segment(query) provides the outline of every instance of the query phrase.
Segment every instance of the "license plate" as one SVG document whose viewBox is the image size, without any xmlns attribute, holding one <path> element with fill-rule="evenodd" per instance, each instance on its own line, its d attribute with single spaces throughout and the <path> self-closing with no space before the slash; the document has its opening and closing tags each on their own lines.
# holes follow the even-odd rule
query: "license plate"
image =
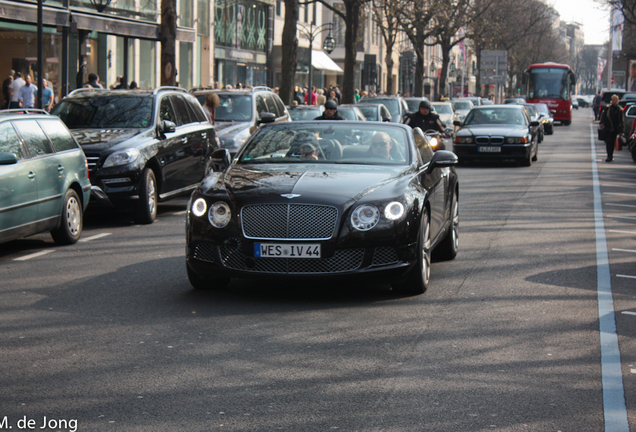
<svg viewBox="0 0 636 432">
<path fill-rule="evenodd" d="M 271 258 L 320 258 L 321 254 L 321 244 L 310 244 L 268 243 L 254 243 L 254 257 Z"/>
<path fill-rule="evenodd" d="M 478 152 L 501 152 L 501 147 L 495 146 L 491 146 L 493 147 L 478 147 Z"/>
</svg>

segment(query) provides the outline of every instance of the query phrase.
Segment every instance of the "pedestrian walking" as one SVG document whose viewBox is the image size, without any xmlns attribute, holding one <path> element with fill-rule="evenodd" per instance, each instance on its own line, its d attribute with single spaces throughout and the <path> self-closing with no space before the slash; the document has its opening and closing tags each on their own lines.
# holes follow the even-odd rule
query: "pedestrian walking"
<svg viewBox="0 0 636 432">
<path fill-rule="evenodd" d="M 53 90 L 49 86 L 47 79 L 43 79 L 42 82 L 43 86 L 42 93 L 42 108 L 47 111 L 49 111 L 52 109 L 54 102 L 54 94 Z"/>
<path fill-rule="evenodd" d="M 606 107 L 601 116 L 600 123 L 600 129 L 605 129 L 605 139 L 607 155 L 606 162 L 612 162 L 615 143 L 617 136 L 624 134 L 624 118 L 622 110 L 618 103 L 619 99 L 617 95 L 612 95 L 611 100 L 611 104 L 607 107 Z"/>
<path fill-rule="evenodd" d="M 84 83 L 84 87 L 89 86 L 93 88 L 100 89 L 104 88 L 103 87 L 99 82 L 99 77 L 97 74 L 93 73 L 89 73 L 88 78 L 88 82 Z"/>
<path fill-rule="evenodd" d="M 18 99 L 20 88 L 24 86 L 25 82 L 22 78 L 20 72 L 16 72 L 15 77 L 11 85 L 11 100 L 9 108 L 20 108 L 20 104 Z"/>
<path fill-rule="evenodd" d="M 592 106 L 595 118 L 595 121 L 598 121 L 601 115 L 600 110 L 602 99 L 602 97 L 599 90 L 599 92 L 594 96 Z"/>
<path fill-rule="evenodd" d="M 11 101 L 11 93 L 12 91 L 11 86 L 15 72 L 14 70 L 11 70 L 8 77 L 4 80 L 2 89 L 4 101 L 3 109 L 8 109 Z"/>
<path fill-rule="evenodd" d="M 35 85 L 31 83 L 31 79 L 30 75 L 26 75 L 24 80 L 25 84 L 20 88 L 18 96 L 18 100 L 21 108 L 33 108 L 37 94 L 38 89 Z"/>
</svg>

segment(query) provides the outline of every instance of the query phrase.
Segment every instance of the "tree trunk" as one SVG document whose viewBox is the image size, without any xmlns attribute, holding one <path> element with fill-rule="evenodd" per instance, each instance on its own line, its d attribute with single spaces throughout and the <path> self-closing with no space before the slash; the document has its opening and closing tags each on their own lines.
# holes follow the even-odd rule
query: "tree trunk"
<svg viewBox="0 0 636 432">
<path fill-rule="evenodd" d="M 175 64 L 176 58 L 176 35 L 177 31 L 176 18 L 176 0 L 161 0 L 161 17 L 160 32 L 161 54 L 161 86 L 175 86 L 176 68 Z"/>
<path fill-rule="evenodd" d="M 387 76 L 386 89 L 385 88 L 386 94 L 392 95 L 396 94 L 394 87 L 393 77 L 392 74 L 394 63 L 392 55 L 393 51 L 393 44 L 386 46 L 387 51 L 385 59 Z"/>
<path fill-rule="evenodd" d="M 448 70 L 450 59 L 450 50 L 451 48 L 449 40 L 447 44 L 445 40 L 441 45 L 442 51 L 442 68 L 441 73 L 439 79 L 440 83 L 439 86 L 439 90 L 438 101 L 442 95 L 447 96 L 447 91 L 446 87 L 447 81 Z"/>
<path fill-rule="evenodd" d="M 347 20 L 346 21 L 345 44 L 345 55 L 343 80 L 342 97 L 341 103 L 355 103 L 354 93 L 355 85 L 355 73 L 356 59 L 357 39 L 359 24 L 360 9 L 361 7 L 359 0 L 344 0 Z"/>
<path fill-rule="evenodd" d="M 293 98 L 293 93 L 295 85 L 295 75 L 297 64 L 297 52 L 298 48 L 297 29 L 297 24 L 299 12 L 298 0 L 285 0 L 285 21 L 283 30 L 281 47 L 282 51 L 281 70 L 282 70 L 281 83 L 279 94 L 282 101 L 285 105 L 291 105 Z"/>
<path fill-rule="evenodd" d="M 421 44 L 419 47 L 415 49 L 416 56 L 415 63 L 414 90 L 414 96 L 423 97 L 424 77 L 424 56 L 422 46 Z"/>
</svg>

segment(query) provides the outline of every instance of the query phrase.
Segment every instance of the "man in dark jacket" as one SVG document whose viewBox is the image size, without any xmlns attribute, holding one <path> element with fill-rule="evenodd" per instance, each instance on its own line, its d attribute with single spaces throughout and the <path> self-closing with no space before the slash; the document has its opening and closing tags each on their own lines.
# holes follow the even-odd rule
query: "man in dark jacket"
<svg viewBox="0 0 636 432">
<path fill-rule="evenodd" d="M 624 119 L 622 110 L 618 103 L 619 99 L 617 95 L 612 95 L 611 100 L 611 104 L 604 109 L 600 121 L 601 125 L 600 128 L 605 130 L 605 138 L 607 154 L 606 162 L 612 162 L 616 137 L 624 133 Z"/>
<path fill-rule="evenodd" d="M 592 108 L 595 116 L 595 121 L 598 121 L 600 117 L 600 110 L 602 99 L 600 92 L 598 92 L 598 94 L 594 96 L 592 104 Z"/>
<path fill-rule="evenodd" d="M 444 132 L 445 128 L 438 115 L 431 112 L 431 106 L 429 102 L 424 100 L 420 102 L 418 112 L 408 115 L 405 124 L 407 124 L 413 128 L 419 127 L 424 132 L 431 130 L 435 130 L 439 132 Z"/>
<path fill-rule="evenodd" d="M 337 103 L 332 100 L 328 100 L 324 105 L 325 110 L 322 115 L 315 118 L 314 120 L 345 120 L 345 118 L 339 115 L 337 111 Z"/>
</svg>

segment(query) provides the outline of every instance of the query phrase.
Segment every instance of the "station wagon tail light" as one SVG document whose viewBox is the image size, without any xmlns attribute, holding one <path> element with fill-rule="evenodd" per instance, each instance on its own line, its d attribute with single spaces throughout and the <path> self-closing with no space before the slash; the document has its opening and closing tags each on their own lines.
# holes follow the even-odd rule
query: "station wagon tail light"
<svg viewBox="0 0 636 432">
<path fill-rule="evenodd" d="M 192 208 L 192 212 L 195 216 L 199 217 L 203 216 L 206 212 L 207 208 L 207 204 L 205 200 L 203 198 L 199 198 L 193 203 Z"/>
<path fill-rule="evenodd" d="M 221 201 L 215 203 L 211 206 L 208 214 L 208 218 L 211 224 L 216 228 L 223 228 L 229 224 L 231 217 L 231 212 L 230 208 L 227 203 Z"/>
<path fill-rule="evenodd" d="M 371 229 L 376 226 L 380 218 L 380 212 L 377 207 L 373 205 L 366 204 L 359 206 L 352 212 L 351 219 L 352 226 L 357 230 L 362 231 L 367 231 Z"/>
<path fill-rule="evenodd" d="M 392 220 L 397 220 L 401 218 L 404 214 L 404 205 L 399 202 L 391 202 L 385 207 L 384 214 L 387 219 Z"/>
</svg>

